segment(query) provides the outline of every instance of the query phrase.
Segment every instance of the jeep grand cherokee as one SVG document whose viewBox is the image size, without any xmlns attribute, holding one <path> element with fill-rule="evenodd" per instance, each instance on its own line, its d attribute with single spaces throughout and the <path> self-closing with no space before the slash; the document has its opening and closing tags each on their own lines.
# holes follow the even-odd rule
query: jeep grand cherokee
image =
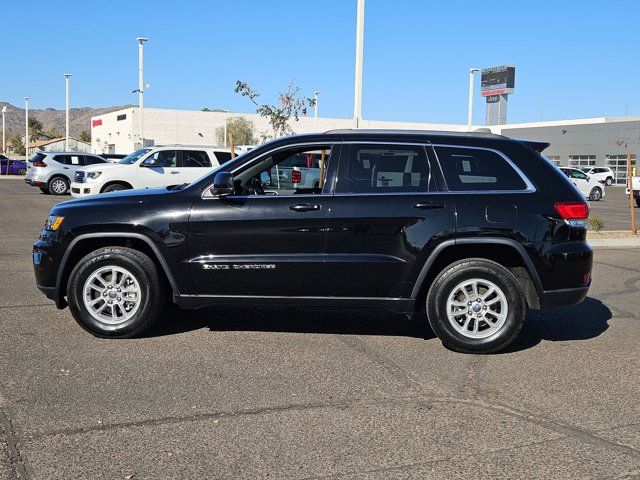
<svg viewBox="0 0 640 480">
<path fill-rule="evenodd" d="M 334 307 L 380 307 L 410 315 L 426 307 L 428 322 L 446 347 L 465 352 L 496 352 L 511 343 L 521 329 L 527 310 L 578 303 L 585 298 L 591 281 L 592 251 L 585 239 L 589 206 L 574 185 L 540 153 L 548 144 L 516 140 L 491 134 L 414 131 L 341 130 L 278 139 L 248 152 L 189 185 L 153 190 L 118 192 L 61 203 L 53 207 L 32 253 L 38 288 L 63 309 L 68 304 L 75 319 L 85 330 L 100 337 L 129 337 L 141 334 L 155 322 L 167 298 L 186 310 L 216 304 Z M 314 188 L 296 189 L 278 182 L 278 165 L 306 152 L 323 155 L 323 174 Z"/>
</svg>

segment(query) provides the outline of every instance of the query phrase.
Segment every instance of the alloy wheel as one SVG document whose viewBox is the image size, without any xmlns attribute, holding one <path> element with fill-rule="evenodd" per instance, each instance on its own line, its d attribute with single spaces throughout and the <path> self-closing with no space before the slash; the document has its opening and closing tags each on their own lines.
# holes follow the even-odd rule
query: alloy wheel
<svg viewBox="0 0 640 480">
<path fill-rule="evenodd" d="M 141 290 L 139 281 L 131 272 L 124 268 L 112 265 L 99 268 L 90 275 L 84 283 L 83 292 L 84 305 L 91 316 L 99 322 L 113 326 L 124 323 L 133 317 L 140 307 L 141 301 Z"/>
</svg>

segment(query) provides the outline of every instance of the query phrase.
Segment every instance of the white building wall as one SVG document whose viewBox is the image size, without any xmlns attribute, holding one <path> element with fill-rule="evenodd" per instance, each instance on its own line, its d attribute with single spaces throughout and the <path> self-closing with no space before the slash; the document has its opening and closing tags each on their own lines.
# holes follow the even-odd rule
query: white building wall
<svg viewBox="0 0 640 480">
<path fill-rule="evenodd" d="M 273 134 L 267 119 L 255 114 L 214 112 L 144 108 L 144 134 L 146 141 L 153 141 L 155 145 L 172 144 L 217 145 L 216 129 L 224 126 L 226 118 L 242 117 L 251 121 L 254 126 L 254 136 L 258 139 L 271 139 Z M 97 153 L 109 153 L 109 145 L 113 146 L 115 153 L 131 153 L 139 142 L 138 107 L 133 107 L 128 109 L 92 117 L 92 152 Z M 384 128 L 430 130 L 466 131 L 466 125 L 416 123 L 412 122 L 399 122 L 363 120 L 363 128 Z M 352 119 L 317 118 L 317 131 L 322 132 L 334 129 L 352 128 Z M 295 133 L 312 133 L 316 131 L 314 117 L 301 117 L 297 122 L 292 120 L 290 124 Z M 118 115 L 126 115 L 126 119 L 117 121 Z M 96 120 L 102 120 L 102 125 L 93 126 Z"/>
</svg>

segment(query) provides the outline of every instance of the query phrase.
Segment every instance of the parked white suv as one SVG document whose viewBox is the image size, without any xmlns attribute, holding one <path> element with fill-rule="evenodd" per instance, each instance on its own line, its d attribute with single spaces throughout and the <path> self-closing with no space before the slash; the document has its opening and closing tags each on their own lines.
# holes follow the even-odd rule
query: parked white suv
<svg viewBox="0 0 640 480">
<path fill-rule="evenodd" d="M 586 174 L 582 171 L 576 168 L 572 168 L 560 167 L 560 169 L 574 184 L 583 195 L 588 199 L 592 201 L 598 201 L 606 195 L 604 185 L 594 178 Z"/>
<path fill-rule="evenodd" d="M 167 145 L 144 148 L 133 153 L 124 158 L 117 163 L 102 164 L 80 169 L 76 172 L 71 188 L 71 194 L 75 197 L 82 197 L 88 195 L 130 189 L 156 188 L 171 185 L 190 183 L 222 164 L 232 159 L 230 149 L 214 147 L 175 145 Z"/>
<path fill-rule="evenodd" d="M 604 184 L 608 186 L 612 185 L 614 180 L 614 172 L 608 167 L 592 167 L 587 169 L 583 169 L 584 173 L 593 178 L 599 182 Z"/>
</svg>

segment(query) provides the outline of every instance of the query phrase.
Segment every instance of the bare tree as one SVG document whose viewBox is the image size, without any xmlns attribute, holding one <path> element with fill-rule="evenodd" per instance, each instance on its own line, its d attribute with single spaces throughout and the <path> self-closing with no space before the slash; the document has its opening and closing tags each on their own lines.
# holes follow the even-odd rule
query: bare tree
<svg viewBox="0 0 640 480">
<path fill-rule="evenodd" d="M 277 105 L 261 104 L 257 100 L 260 96 L 260 92 L 252 89 L 247 83 L 237 80 L 234 92 L 246 97 L 257 107 L 256 112 L 263 117 L 267 118 L 272 129 L 274 137 L 279 137 L 295 133 L 289 123 L 290 119 L 299 120 L 300 116 L 306 116 L 307 112 L 307 108 L 315 106 L 315 102 L 314 98 L 300 96 L 300 88 L 295 86 L 292 80 L 284 92 L 279 93 Z"/>
</svg>

